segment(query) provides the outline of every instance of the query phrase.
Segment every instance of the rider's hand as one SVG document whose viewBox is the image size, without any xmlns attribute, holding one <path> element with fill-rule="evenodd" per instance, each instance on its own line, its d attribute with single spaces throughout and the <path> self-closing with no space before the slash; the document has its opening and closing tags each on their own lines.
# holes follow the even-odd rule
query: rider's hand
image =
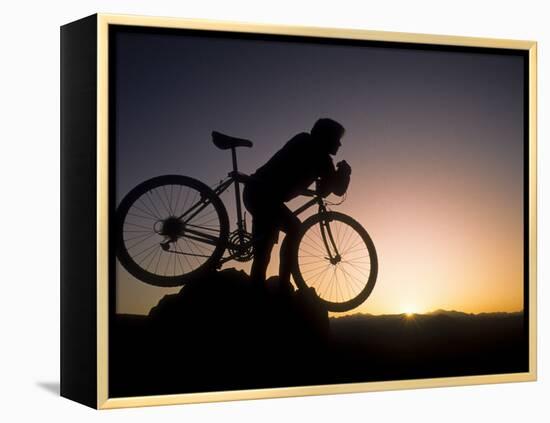
<svg viewBox="0 0 550 423">
<path fill-rule="evenodd" d="M 338 171 L 348 176 L 351 175 L 351 166 L 344 160 L 341 161 L 337 163 L 337 167 Z"/>
</svg>

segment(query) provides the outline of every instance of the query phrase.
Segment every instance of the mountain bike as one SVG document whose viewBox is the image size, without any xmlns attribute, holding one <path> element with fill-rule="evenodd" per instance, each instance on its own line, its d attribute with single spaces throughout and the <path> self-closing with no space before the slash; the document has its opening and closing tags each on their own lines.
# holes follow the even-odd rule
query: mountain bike
<svg viewBox="0 0 550 423">
<path fill-rule="evenodd" d="M 220 268 L 229 261 L 248 262 L 254 256 L 252 235 L 247 229 L 241 201 L 241 187 L 249 177 L 238 170 L 236 147 L 253 147 L 252 141 L 230 136 L 214 131 L 211 138 L 215 146 L 223 150 L 231 150 L 233 170 L 219 183 L 212 188 L 197 179 L 181 175 L 165 175 L 152 178 L 136 186 L 121 201 L 116 211 L 116 253 L 120 262 L 129 273 L 145 283 L 163 287 L 179 286 L 207 272 Z M 329 203 L 314 190 L 308 189 L 302 194 L 311 198 L 293 212 L 296 216 L 313 207 L 317 207 L 317 212 L 303 221 L 292 249 L 292 277 L 298 288 L 313 287 L 318 298 L 328 310 L 338 312 L 348 311 L 363 303 L 372 292 L 377 278 L 378 260 L 374 244 L 366 230 L 352 217 L 329 209 Z M 235 189 L 236 229 L 231 231 L 227 211 L 219 196 L 231 187 Z"/>
</svg>

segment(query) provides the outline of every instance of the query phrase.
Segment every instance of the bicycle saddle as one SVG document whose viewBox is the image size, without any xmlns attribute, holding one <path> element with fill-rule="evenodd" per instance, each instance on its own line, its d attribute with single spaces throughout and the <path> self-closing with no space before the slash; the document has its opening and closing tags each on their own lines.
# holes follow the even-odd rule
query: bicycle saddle
<svg viewBox="0 0 550 423">
<path fill-rule="evenodd" d="M 238 138 L 223 134 L 214 130 L 212 133 L 212 140 L 215 146 L 221 149 L 228 149 L 236 147 L 252 147 L 253 143 L 249 140 Z"/>
</svg>

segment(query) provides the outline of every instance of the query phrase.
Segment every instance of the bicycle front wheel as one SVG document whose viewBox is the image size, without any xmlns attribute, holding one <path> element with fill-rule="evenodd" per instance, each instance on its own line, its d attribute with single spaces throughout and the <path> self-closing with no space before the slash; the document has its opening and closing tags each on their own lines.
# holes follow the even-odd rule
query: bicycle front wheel
<svg viewBox="0 0 550 423">
<path fill-rule="evenodd" d="M 372 292 L 376 281 L 378 270 L 378 260 L 374 244 L 366 230 L 354 219 L 341 213 L 330 211 L 311 216 L 303 222 L 294 247 L 295 262 L 293 268 L 293 276 L 298 288 L 314 288 L 317 296 L 329 311 L 340 312 L 348 311 L 362 304 Z"/>
<path fill-rule="evenodd" d="M 166 175 L 153 178 L 138 185 L 123 198 L 116 212 L 116 223 L 117 257 L 126 270 L 136 278 L 148 284 L 165 287 L 182 285 L 191 278 L 207 270 L 214 269 L 221 258 L 227 245 L 229 223 L 226 209 L 218 196 L 204 183 L 189 177 L 177 175 Z"/>
</svg>

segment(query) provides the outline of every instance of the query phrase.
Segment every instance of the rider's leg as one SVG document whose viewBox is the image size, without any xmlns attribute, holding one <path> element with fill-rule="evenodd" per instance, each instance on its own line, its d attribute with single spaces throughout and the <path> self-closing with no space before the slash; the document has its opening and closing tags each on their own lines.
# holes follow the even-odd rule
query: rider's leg
<svg viewBox="0 0 550 423">
<path fill-rule="evenodd" d="M 291 247 L 294 243 L 300 227 L 301 221 L 295 216 L 289 208 L 282 204 L 281 213 L 281 224 L 282 230 L 287 234 L 280 250 L 280 258 L 279 277 L 282 285 L 290 285 L 290 279 L 292 267 L 292 249 Z"/>
<path fill-rule="evenodd" d="M 254 283 L 264 285 L 266 278 L 266 273 L 274 243 L 277 230 L 273 228 L 268 227 L 268 225 L 259 225 L 255 218 L 253 221 L 253 230 L 252 235 L 253 239 L 254 257 L 251 269 L 251 278 Z"/>
<path fill-rule="evenodd" d="M 266 273 L 273 247 L 276 241 L 279 230 L 278 218 L 279 212 L 278 204 L 273 202 L 269 197 L 269 193 L 259 184 L 250 181 L 244 186 L 243 197 L 244 205 L 251 214 L 253 218 L 252 227 L 252 240 L 254 252 L 254 257 L 251 269 L 251 278 L 253 282 L 259 285 L 264 285 L 266 278 Z"/>
</svg>

